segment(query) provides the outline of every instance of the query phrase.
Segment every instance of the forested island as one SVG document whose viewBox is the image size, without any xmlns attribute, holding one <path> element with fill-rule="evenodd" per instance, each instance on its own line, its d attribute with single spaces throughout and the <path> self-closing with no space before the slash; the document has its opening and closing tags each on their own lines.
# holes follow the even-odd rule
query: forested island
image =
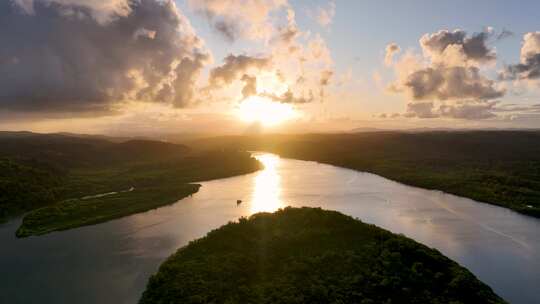
<svg viewBox="0 0 540 304">
<path fill-rule="evenodd" d="M 180 249 L 162 264 L 157 274 L 151 277 L 140 302 L 142 304 L 169 303 L 400 303 L 506 303 L 487 286 L 478 280 L 467 270 L 436 251 L 403 236 L 394 234 L 373 225 L 369 225 L 335 211 L 327 211 L 317 208 L 289 208 L 272 213 L 261 213 L 229 223 Z"/>
<path fill-rule="evenodd" d="M 266 135 L 216 137 L 193 141 L 188 145 L 202 149 L 224 148 L 266 151 L 276 153 L 284 157 L 318 162 L 376 174 L 408 185 L 437 190 L 508 208 L 531 216 L 540 217 L 540 131 L 446 131 L 412 132 L 382 132 L 372 132 L 325 134 Z"/>
<path fill-rule="evenodd" d="M 147 140 L 134 140 L 118 143 L 99 138 L 89 138 L 56 134 L 46 135 L 27 133 L 19 134 L 5 133 L 0 135 L 0 144 L 3 148 L 0 154 L 0 221 L 27 212 L 17 233 L 19 237 L 42 234 L 57 230 L 62 230 L 106 221 L 135 213 L 144 211 L 175 202 L 198 191 L 200 185 L 194 183 L 212 179 L 228 177 L 253 172 L 261 168 L 261 164 L 245 152 L 227 151 L 194 152 L 186 146 Z"/>
</svg>

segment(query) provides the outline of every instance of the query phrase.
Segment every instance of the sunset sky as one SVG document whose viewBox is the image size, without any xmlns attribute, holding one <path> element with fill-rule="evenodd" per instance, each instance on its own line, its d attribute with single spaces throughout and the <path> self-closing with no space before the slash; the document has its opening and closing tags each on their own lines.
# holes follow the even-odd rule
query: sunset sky
<svg viewBox="0 0 540 304">
<path fill-rule="evenodd" d="M 7 0 L 0 3 L 0 121 L 0 130 L 62 131 L 124 135 L 171 133 L 208 133 L 231 134 L 263 129 L 268 132 L 323 132 L 346 131 L 358 128 L 403 129 L 428 127 L 475 128 L 540 128 L 540 21 L 534 12 L 540 11 L 540 1 L 335 1 L 237 0 Z"/>
</svg>

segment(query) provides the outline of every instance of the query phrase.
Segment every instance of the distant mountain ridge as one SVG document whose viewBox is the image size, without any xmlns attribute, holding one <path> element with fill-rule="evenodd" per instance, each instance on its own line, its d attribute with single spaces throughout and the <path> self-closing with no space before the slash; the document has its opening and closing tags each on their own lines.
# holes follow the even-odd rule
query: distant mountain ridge
<svg viewBox="0 0 540 304">
<path fill-rule="evenodd" d="M 129 139 L 119 142 L 117 138 L 109 138 L 105 136 L 84 135 L 60 133 L 42 134 L 23 131 L 19 132 L 11 132 L 1 131 L 0 136 L 0 157 L 22 160 L 34 160 L 47 163 L 60 164 L 71 167 L 75 166 L 92 166 L 113 163 L 134 162 L 152 159 L 168 159 L 184 155 L 191 150 L 184 145 L 141 139 Z"/>
</svg>

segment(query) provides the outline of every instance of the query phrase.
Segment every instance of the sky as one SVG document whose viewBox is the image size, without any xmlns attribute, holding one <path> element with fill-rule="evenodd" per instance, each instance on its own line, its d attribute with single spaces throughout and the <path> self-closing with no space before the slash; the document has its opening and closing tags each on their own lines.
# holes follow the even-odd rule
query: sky
<svg viewBox="0 0 540 304">
<path fill-rule="evenodd" d="M 540 10 L 539 1 L 413 1 L 180 0 L 8 0 L 0 3 L 0 117 L 0 130 L 62 131 L 122 135 L 182 133 L 238 134 L 248 132 L 335 132 L 369 128 L 387 129 L 436 128 L 540 128 L 540 22 L 535 13 Z"/>
</svg>

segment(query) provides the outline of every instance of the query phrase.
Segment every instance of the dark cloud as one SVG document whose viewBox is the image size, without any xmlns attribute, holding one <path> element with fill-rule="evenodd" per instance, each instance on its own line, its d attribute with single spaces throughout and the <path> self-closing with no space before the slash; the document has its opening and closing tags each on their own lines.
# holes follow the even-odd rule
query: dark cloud
<svg viewBox="0 0 540 304">
<path fill-rule="evenodd" d="M 505 71 L 501 75 L 501 79 L 518 79 L 533 80 L 540 79 L 540 32 L 532 32 L 524 35 L 520 59 L 521 62 L 517 64 L 508 66 Z"/>
<path fill-rule="evenodd" d="M 506 29 L 504 29 L 497 35 L 496 40 L 498 41 L 506 39 L 514 36 L 515 35 L 514 32 L 511 31 Z"/>
<path fill-rule="evenodd" d="M 195 77 L 209 58 L 202 43 L 192 30 L 188 21 L 177 9 L 172 0 L 152 0 L 124 1 L 128 6 L 128 10 L 95 11 L 107 6 L 105 1 L 60 0 L 36 0 L 30 8 L 24 9 L 10 1 L 0 1 L 0 38 L 0 107 L 4 110 L 57 112 L 62 111 L 82 112 L 87 111 L 107 111 L 113 103 L 125 100 L 171 102 L 178 107 L 192 102 Z"/>
<path fill-rule="evenodd" d="M 209 80 L 211 88 L 218 88 L 223 85 L 231 84 L 234 81 L 239 79 L 251 69 L 259 70 L 268 69 L 271 65 L 271 58 L 265 57 L 258 58 L 246 55 L 240 55 L 236 56 L 231 54 L 224 58 L 224 64 L 215 68 L 210 71 L 210 76 Z"/>
<path fill-rule="evenodd" d="M 452 31 L 442 30 L 432 34 L 426 34 L 420 39 L 420 43 L 424 51 L 434 58 L 444 56 L 445 52 L 450 48 L 456 48 L 465 55 L 466 59 L 469 60 L 479 62 L 486 62 L 496 59 L 496 55 L 494 51 L 487 46 L 487 41 L 491 33 L 485 31 L 468 36 L 466 32 L 462 30 L 456 30 Z"/>
<path fill-rule="evenodd" d="M 195 90 L 196 86 L 196 82 L 202 69 L 210 61 L 210 55 L 198 53 L 191 58 L 187 57 L 182 59 L 174 71 L 176 78 L 169 83 L 164 84 L 155 97 L 158 100 L 169 102 L 176 107 L 185 107 L 196 100 L 196 95 Z M 152 91 L 150 88 L 147 90 L 148 96 L 143 95 L 147 93 L 143 91 L 139 96 L 143 99 L 148 99 L 152 98 Z"/>
<path fill-rule="evenodd" d="M 519 64 L 511 65 L 507 68 L 507 73 L 505 78 L 509 78 L 514 79 L 518 78 L 523 79 L 536 79 L 540 78 L 540 53 L 526 57 L 524 62 Z"/>
<path fill-rule="evenodd" d="M 452 66 L 454 67 L 440 66 L 432 66 L 412 72 L 407 78 L 403 85 L 410 94 L 414 100 L 421 100 L 434 99 L 438 100 L 459 99 L 464 99 L 487 100 L 501 97 L 505 94 L 503 90 L 499 90 L 494 87 L 494 82 L 480 75 L 478 67 L 470 67 Z"/>
<path fill-rule="evenodd" d="M 227 41 L 231 42 L 235 41 L 238 37 L 239 33 L 238 26 L 237 24 L 229 22 L 225 22 L 224 20 L 218 20 L 214 22 L 214 29 L 224 37 Z"/>
<path fill-rule="evenodd" d="M 494 32 L 489 28 L 483 32 L 470 35 L 461 30 L 448 31 L 443 30 L 430 34 L 425 34 L 420 40 L 424 56 L 407 53 L 396 62 L 388 60 L 395 69 L 399 80 L 389 86 L 391 91 L 407 93 L 411 100 L 407 105 L 407 110 L 403 117 L 430 118 L 435 118 L 439 117 L 461 119 L 486 119 L 494 117 L 498 102 L 492 100 L 505 96 L 506 91 L 498 87 L 496 82 L 487 78 L 481 74 L 481 68 L 496 59 L 496 53 L 487 46 L 487 41 Z M 387 46 L 387 53 L 395 53 L 398 48 L 397 46 Z"/>
</svg>

